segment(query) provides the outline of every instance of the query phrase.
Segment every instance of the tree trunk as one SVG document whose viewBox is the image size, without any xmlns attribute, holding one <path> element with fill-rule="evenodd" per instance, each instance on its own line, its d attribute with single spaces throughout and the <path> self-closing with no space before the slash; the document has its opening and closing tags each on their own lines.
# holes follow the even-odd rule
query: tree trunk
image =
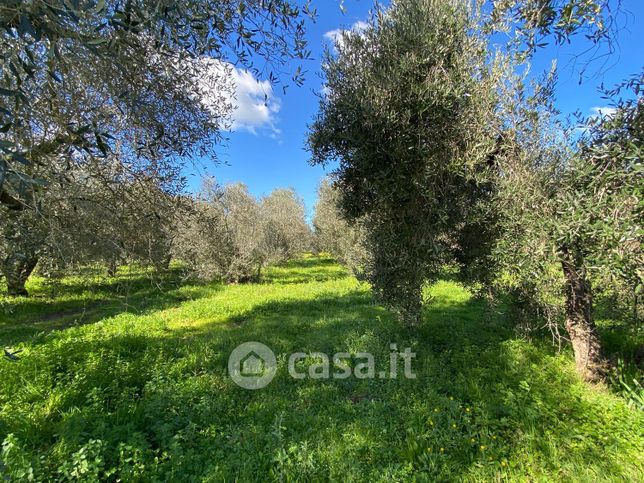
<svg viewBox="0 0 644 483">
<path fill-rule="evenodd" d="M 6 243 L 5 250 L 6 257 L 2 261 L 1 269 L 6 279 L 8 295 L 19 296 L 28 296 L 25 284 L 38 262 L 43 249 L 46 237 L 46 229 L 41 220 L 41 208 L 36 198 L 35 191 L 32 189 L 25 195 L 26 199 L 17 201 L 18 204 L 7 204 L 6 196 L 1 200 L 1 204 L 8 208 L 4 225 L 2 229 L 2 235 Z"/>
<path fill-rule="evenodd" d="M 565 278 L 566 318 L 565 325 L 573 348 L 577 372 L 586 380 L 596 382 L 604 376 L 605 362 L 602 356 L 601 345 L 592 316 L 592 293 L 591 284 L 587 278 L 582 254 L 577 250 L 572 251 L 567 247 L 562 247 L 560 251 L 562 267 Z"/>
<path fill-rule="evenodd" d="M 33 271 L 38 261 L 37 257 L 30 257 L 23 254 L 14 254 L 7 257 L 4 261 L 2 269 L 7 282 L 7 293 L 11 296 L 29 296 L 25 286 L 26 282 Z"/>
<path fill-rule="evenodd" d="M 399 320 L 408 328 L 415 328 L 420 326 L 423 321 L 423 305 L 420 292 L 416 296 L 412 297 L 402 306 L 397 307 L 396 310 Z"/>
<path fill-rule="evenodd" d="M 165 271 L 169 271 L 172 258 L 170 254 L 169 254 L 165 256 L 162 263 L 162 270 Z"/>
<path fill-rule="evenodd" d="M 107 265 L 107 273 L 108 277 L 112 278 L 116 276 L 117 275 L 118 265 L 116 260 L 110 260 Z"/>
</svg>

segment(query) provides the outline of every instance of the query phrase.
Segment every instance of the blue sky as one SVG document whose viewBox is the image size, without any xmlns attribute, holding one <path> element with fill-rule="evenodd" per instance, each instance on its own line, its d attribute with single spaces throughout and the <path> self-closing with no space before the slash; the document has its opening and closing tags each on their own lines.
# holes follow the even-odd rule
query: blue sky
<svg viewBox="0 0 644 483">
<path fill-rule="evenodd" d="M 305 149 L 307 126 L 314 119 L 318 106 L 318 99 L 315 94 L 321 90 L 320 63 L 324 45 L 329 43 L 329 33 L 365 20 L 374 2 L 370 0 L 344 0 L 344 14 L 340 8 L 340 0 L 317 0 L 315 4 L 318 10 L 317 22 L 310 25 L 307 35 L 313 59 L 303 64 L 307 74 L 305 84 L 301 87 L 290 85 L 285 95 L 279 85 L 273 90 L 267 107 L 263 105 L 263 92 L 270 89 L 267 83 L 241 71 L 234 72 L 237 89 L 239 110 L 234 114 L 236 128 L 230 133 L 228 142 L 218 149 L 220 163 L 216 165 L 205 160 L 201 168 L 189 174 L 189 189 L 196 190 L 204 173 L 214 176 L 222 184 L 240 181 L 246 184 L 254 195 L 259 196 L 270 193 L 276 187 L 292 187 L 304 198 L 308 211 L 312 212 L 318 183 L 325 174 L 325 169 L 308 165 L 309 156 Z M 578 70 L 571 64 L 574 54 L 579 54 L 587 46 L 582 39 L 575 39 L 570 46 L 549 46 L 541 50 L 533 61 L 533 72 L 541 72 L 549 67 L 552 59 L 557 59 L 559 70 L 559 81 L 557 89 L 557 103 L 562 113 L 571 113 L 578 109 L 585 114 L 592 114 L 593 109 L 608 105 L 596 89 L 602 82 L 609 87 L 644 67 L 644 0 L 622 0 L 624 14 L 619 20 L 621 26 L 618 51 L 608 59 L 605 65 L 598 61 L 590 65 L 592 75 L 579 84 Z"/>
</svg>

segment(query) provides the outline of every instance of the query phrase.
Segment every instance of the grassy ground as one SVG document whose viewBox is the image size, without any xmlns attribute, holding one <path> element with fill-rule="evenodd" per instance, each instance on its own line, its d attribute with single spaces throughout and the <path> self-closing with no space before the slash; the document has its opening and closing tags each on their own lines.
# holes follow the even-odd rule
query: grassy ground
<svg viewBox="0 0 644 483">
<path fill-rule="evenodd" d="M 179 283 L 177 272 L 155 279 L 128 272 L 111 281 L 97 275 L 68 279 L 54 289 L 35 281 L 32 298 L 4 300 L 0 311 L 0 344 L 21 351 L 17 361 L 0 360 L 0 438 L 3 442 L 0 472 L 13 480 L 57 480 L 188 481 L 192 480 L 381 481 L 514 480 L 547 481 L 643 481 L 643 413 L 627 407 L 623 400 L 601 387 L 585 386 L 576 378 L 570 354 L 557 354 L 550 345 L 518 340 L 502 310 L 494 313 L 454 282 L 442 281 L 431 288 L 433 303 L 427 307 L 425 323 L 417 332 L 404 331 L 384 309 L 371 303 L 369 290 L 328 259 L 311 257 L 268 271 L 266 283 L 228 286 Z M 389 344 L 412 348 L 418 355 L 412 366 L 417 379 L 393 379 L 293 380 L 286 370 L 287 355 L 293 351 L 370 352 L 376 357 L 376 373 L 387 368 Z M 278 370 L 274 381 L 262 390 L 250 391 L 236 386 L 226 373 L 228 355 L 239 343 L 260 340 L 277 354 Z"/>
</svg>

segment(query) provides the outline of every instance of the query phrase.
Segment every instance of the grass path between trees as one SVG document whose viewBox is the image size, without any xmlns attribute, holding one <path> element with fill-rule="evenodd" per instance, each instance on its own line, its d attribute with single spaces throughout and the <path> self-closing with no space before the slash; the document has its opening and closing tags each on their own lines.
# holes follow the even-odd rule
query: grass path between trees
<svg viewBox="0 0 644 483">
<path fill-rule="evenodd" d="M 146 481 L 400 481 L 509 480 L 552 481 L 643 481 L 644 473 L 643 414 L 603 388 L 585 385 L 578 380 L 571 356 L 545 344 L 517 339 L 505 310 L 492 311 L 457 283 L 445 279 L 430 288 L 424 323 L 417 331 L 404 330 L 386 310 L 372 303 L 369 289 L 328 258 L 310 256 L 269 270 L 263 283 L 243 285 L 181 283 L 178 271 L 155 279 L 127 269 L 111 280 L 95 274 L 69 278 L 52 288 L 39 279 L 32 283 L 33 298 L 3 299 L 0 303 L 0 344 L 17 353 L 17 361 L 0 360 L 0 474 L 13 481 L 95 481 L 99 480 Z M 411 364 L 417 378 L 376 379 L 292 379 L 287 372 L 287 359 L 292 352 L 368 352 L 374 355 L 377 373 L 388 369 L 390 344 L 410 348 L 418 355 Z M 239 343 L 261 341 L 276 353 L 278 366 L 276 376 L 268 386 L 254 392 L 237 387 L 227 374 L 228 355 Z"/>
</svg>

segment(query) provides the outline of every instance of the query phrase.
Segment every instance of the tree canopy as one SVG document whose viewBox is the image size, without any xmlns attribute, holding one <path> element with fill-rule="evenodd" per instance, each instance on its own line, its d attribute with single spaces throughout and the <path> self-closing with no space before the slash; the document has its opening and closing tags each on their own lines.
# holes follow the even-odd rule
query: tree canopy
<svg viewBox="0 0 644 483">
<path fill-rule="evenodd" d="M 336 56 L 329 53 L 323 65 L 328 94 L 321 99 L 319 115 L 311 127 L 309 142 L 313 164 L 324 164 L 336 159 L 340 164 L 334 175 L 342 195 L 340 204 L 346 217 L 351 220 L 362 219 L 366 232 L 366 244 L 370 253 L 366 274 L 380 300 L 395 309 L 410 323 L 419 322 L 422 285 L 437 274 L 448 257 L 452 231 L 463 220 L 463 211 L 479 190 L 478 175 L 486 170 L 488 154 L 494 149 L 496 133 L 486 122 L 494 104 L 493 73 L 488 67 L 485 39 L 473 32 L 473 17 L 464 5 L 449 1 L 414 0 L 394 3 L 391 8 L 377 10 L 365 31 L 346 33 Z"/>
<path fill-rule="evenodd" d="M 176 168 L 176 157 L 198 152 L 212 154 L 232 107 L 223 94 L 230 88 L 226 67 L 233 64 L 270 72 L 270 80 L 275 81 L 287 59 L 309 56 L 303 36 L 305 21 L 312 13 L 285 0 L 268 2 L 190 0 L 186 2 L 154 2 L 140 1 L 112 2 L 85 0 L 76 2 L 36 0 L 32 2 L 9 1 L 0 6 L 0 39 L 3 55 L 0 80 L 0 129 L 2 133 L 0 169 L 0 185 L 4 197 L 24 197 L 24 182 L 45 182 L 57 157 L 64 156 L 67 164 L 103 156 L 117 148 L 124 168 L 136 165 L 154 168 L 164 162 L 168 169 Z M 208 69 L 208 63 L 199 62 L 200 55 L 220 61 L 221 69 Z M 203 102 L 204 89 L 209 93 L 208 102 Z M 299 70 L 293 75 L 296 82 L 301 80 Z"/>
</svg>

